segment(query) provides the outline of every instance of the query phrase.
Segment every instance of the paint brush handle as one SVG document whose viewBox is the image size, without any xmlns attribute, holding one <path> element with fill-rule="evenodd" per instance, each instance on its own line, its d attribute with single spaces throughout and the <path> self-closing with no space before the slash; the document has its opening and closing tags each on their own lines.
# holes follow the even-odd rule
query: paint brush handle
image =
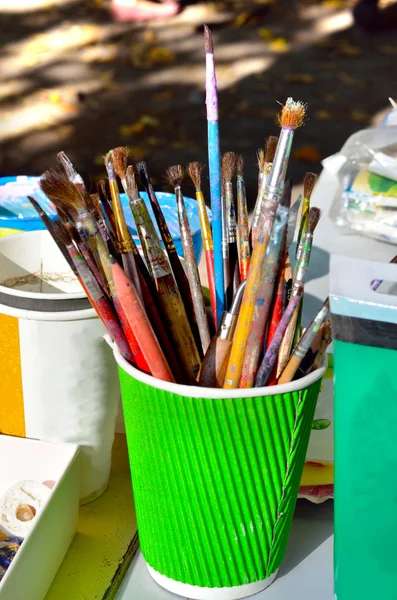
<svg viewBox="0 0 397 600">
<path fill-rule="evenodd" d="M 290 320 L 296 309 L 297 305 L 300 300 L 300 296 L 293 296 L 290 300 L 286 309 L 280 321 L 260 366 L 255 381 L 255 387 L 261 387 L 268 384 L 269 377 L 271 376 L 278 357 L 280 345 Z"/>
<path fill-rule="evenodd" d="M 175 381 L 162 350 L 151 325 L 134 284 L 130 281 L 116 261 L 113 258 L 112 265 L 112 270 L 117 296 L 125 314 L 126 319 L 132 329 L 146 361 L 150 368 L 151 374 L 155 377 L 162 380 L 171 382 Z"/>
<path fill-rule="evenodd" d="M 205 253 L 205 257 L 207 273 L 210 295 L 210 300 L 213 313 L 213 317 L 215 325 L 217 323 L 216 312 L 216 291 L 215 286 L 214 263 L 214 250 L 206 250 Z"/>
<path fill-rule="evenodd" d="M 292 381 L 302 361 L 310 347 L 315 337 L 323 322 L 327 319 L 329 312 L 329 300 L 327 298 L 319 312 L 308 327 L 302 336 L 289 361 L 282 372 L 278 381 L 279 384 L 287 383 Z"/>
<path fill-rule="evenodd" d="M 171 267 L 183 301 L 195 339 L 197 340 L 197 325 L 194 316 L 194 308 L 189 283 L 187 277 L 180 260 L 177 254 L 175 246 L 171 235 L 159 203 L 154 192 L 152 185 L 148 185 L 147 189 L 152 207 L 170 263 Z"/>
<path fill-rule="evenodd" d="M 142 291 L 138 271 L 133 251 L 126 253 L 122 253 L 122 262 L 124 271 L 127 276 L 134 285 L 137 292 L 142 302 L 143 298 Z"/>
<path fill-rule="evenodd" d="M 277 378 L 280 376 L 283 370 L 286 366 L 290 358 L 293 345 L 294 338 L 299 312 L 299 302 L 296 308 L 289 323 L 280 347 L 278 361 L 277 374 Z"/>
<path fill-rule="evenodd" d="M 203 353 L 205 353 L 210 343 L 210 337 L 207 318 L 198 270 L 190 227 L 186 213 L 184 199 L 180 188 L 178 185 L 175 190 L 176 194 L 178 217 L 183 248 L 185 257 L 185 261 L 193 304 L 196 320 L 198 327 Z"/>
<path fill-rule="evenodd" d="M 199 384 L 204 387 L 222 388 L 224 381 L 228 362 L 232 345 L 232 340 L 221 339 L 214 335 L 203 360 L 199 376 Z"/>
<path fill-rule="evenodd" d="M 84 260 L 79 254 L 75 247 L 72 245 L 68 247 L 68 251 L 77 271 L 79 273 L 82 283 L 93 306 L 109 334 L 117 345 L 120 352 L 125 359 L 130 363 L 134 363 L 134 357 L 116 314 L 111 304 L 103 293 L 98 283 Z"/>
<path fill-rule="evenodd" d="M 126 317 L 125 313 L 118 297 L 117 296 L 113 296 L 112 300 L 120 322 L 123 330 L 126 337 L 133 356 L 133 362 L 137 367 L 139 369 L 147 374 L 151 374 L 149 366 L 144 356 L 131 326 Z"/>
</svg>

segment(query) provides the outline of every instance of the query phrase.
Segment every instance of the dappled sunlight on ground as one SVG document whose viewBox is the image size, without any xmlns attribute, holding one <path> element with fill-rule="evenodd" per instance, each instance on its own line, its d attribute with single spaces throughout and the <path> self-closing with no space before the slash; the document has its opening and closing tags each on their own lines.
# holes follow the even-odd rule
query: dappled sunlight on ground
<svg viewBox="0 0 397 600">
<path fill-rule="evenodd" d="M 94 179 L 103 174 L 102 155 L 109 148 L 121 144 L 130 145 L 133 159 L 147 158 L 158 181 L 171 161 L 185 164 L 194 158 L 206 162 L 206 132 L 202 25 L 207 21 L 212 27 L 215 42 L 220 102 L 222 148 L 245 153 L 248 189 L 253 193 L 256 185 L 255 155 L 265 136 L 276 133 L 277 102 L 291 96 L 309 103 L 309 120 L 296 137 L 292 174 L 297 184 L 307 169 L 319 171 L 321 159 L 339 149 L 348 135 L 380 119 L 386 109 L 388 96 L 397 94 L 389 77 L 394 68 L 397 46 L 393 32 L 371 37 L 357 30 L 352 24 L 351 3 L 340 0 L 231 1 L 210 3 L 192 3 L 172 21 L 143 24 L 113 22 L 106 3 L 101 0 L 67 0 L 56 2 L 22 0 L 7 4 L 0 0 L 3 25 L 0 60 L 0 174 L 37 174 L 55 162 L 55 153 L 62 149 L 69 153 L 82 173 Z"/>
</svg>

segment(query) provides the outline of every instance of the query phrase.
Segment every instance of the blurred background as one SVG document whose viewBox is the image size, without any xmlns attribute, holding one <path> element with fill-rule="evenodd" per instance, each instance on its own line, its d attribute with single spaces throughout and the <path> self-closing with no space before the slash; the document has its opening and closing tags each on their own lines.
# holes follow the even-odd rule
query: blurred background
<svg viewBox="0 0 397 600">
<path fill-rule="evenodd" d="M 233 0 L 221 2 L 184 2 L 178 15 L 166 21 L 115 22 L 107 0 L 0 0 L 1 35 L 0 72 L 0 175 L 37 174 L 55 164 L 56 152 L 65 150 L 88 183 L 104 175 L 102 155 L 116 145 L 130 146 L 132 161 L 147 159 L 158 189 L 165 189 L 164 172 L 169 165 L 197 160 L 207 163 L 205 97 L 204 88 L 205 66 L 202 25 L 208 23 L 213 31 L 219 91 L 221 144 L 223 151 L 233 150 L 244 155 L 247 184 L 251 206 L 254 200 L 257 179 L 256 150 L 263 146 L 265 136 L 277 133 L 277 102 L 284 102 L 288 96 L 308 103 L 308 118 L 305 126 L 296 134 L 290 172 L 295 184 L 299 184 L 306 170 L 320 172 L 322 159 L 340 149 L 346 138 L 354 132 L 378 122 L 389 108 L 388 97 L 397 95 L 394 73 L 397 56 L 397 41 L 394 29 L 374 32 L 364 31 L 354 23 L 352 10 L 354 2 L 342 0 Z M 387 11 L 392 3 L 382 0 L 379 6 Z M 188 181 L 185 195 L 194 195 Z"/>
</svg>

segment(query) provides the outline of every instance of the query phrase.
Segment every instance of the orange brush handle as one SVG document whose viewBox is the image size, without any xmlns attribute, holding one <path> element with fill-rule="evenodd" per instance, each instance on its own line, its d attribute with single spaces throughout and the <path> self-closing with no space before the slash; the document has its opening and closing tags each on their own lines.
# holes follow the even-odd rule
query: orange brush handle
<svg viewBox="0 0 397 600">
<path fill-rule="evenodd" d="M 116 261 L 112 262 L 112 270 L 117 296 L 125 315 L 126 320 L 130 326 L 153 376 L 166 381 L 173 382 L 175 381 L 161 348 L 152 328 L 146 313 L 133 282 L 130 281 Z"/>
<path fill-rule="evenodd" d="M 210 296 L 210 300 L 213 313 L 214 321 L 215 325 L 217 323 L 216 316 L 216 294 L 215 285 L 214 262 L 214 250 L 206 250 L 205 253 L 206 266 L 209 285 Z"/>
</svg>

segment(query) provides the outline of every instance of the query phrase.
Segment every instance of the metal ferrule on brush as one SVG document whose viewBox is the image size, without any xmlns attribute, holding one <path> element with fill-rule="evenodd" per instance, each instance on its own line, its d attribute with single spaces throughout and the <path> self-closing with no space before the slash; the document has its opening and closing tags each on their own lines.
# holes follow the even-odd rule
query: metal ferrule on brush
<svg viewBox="0 0 397 600">
<path fill-rule="evenodd" d="M 113 212 L 116 229 L 117 244 L 117 248 L 120 253 L 132 252 L 133 250 L 129 231 L 125 221 L 120 199 L 117 181 L 115 179 L 109 178 L 109 184 L 112 201 Z"/>
<path fill-rule="evenodd" d="M 297 259 L 297 263 L 295 281 L 301 284 L 305 282 L 307 275 L 310 256 L 313 237 L 313 233 L 307 233 L 305 236 L 304 241 L 302 245 L 302 250 L 301 250 Z M 295 282 L 294 287 L 295 289 Z"/>
<path fill-rule="evenodd" d="M 200 221 L 202 225 L 202 231 L 203 247 L 205 251 L 213 250 L 213 244 L 211 230 L 206 209 L 205 203 L 204 196 L 202 191 L 196 191 L 196 198 L 198 206 Z"/>
<path fill-rule="evenodd" d="M 281 129 L 281 131 L 278 143 L 271 170 L 266 180 L 265 187 L 265 200 L 272 199 L 279 203 L 282 192 L 292 145 L 294 131 L 289 129 Z"/>
<path fill-rule="evenodd" d="M 224 311 L 221 318 L 217 333 L 217 337 L 220 339 L 231 341 L 233 338 L 238 319 L 240 306 L 242 300 L 246 285 L 246 279 L 240 285 L 235 295 L 230 311 Z"/>
<path fill-rule="evenodd" d="M 232 182 L 225 182 L 225 190 L 226 208 L 227 212 L 226 216 L 228 235 L 228 242 L 231 243 L 236 242 L 236 223 L 234 206 L 233 197 L 233 189 Z"/>
</svg>

